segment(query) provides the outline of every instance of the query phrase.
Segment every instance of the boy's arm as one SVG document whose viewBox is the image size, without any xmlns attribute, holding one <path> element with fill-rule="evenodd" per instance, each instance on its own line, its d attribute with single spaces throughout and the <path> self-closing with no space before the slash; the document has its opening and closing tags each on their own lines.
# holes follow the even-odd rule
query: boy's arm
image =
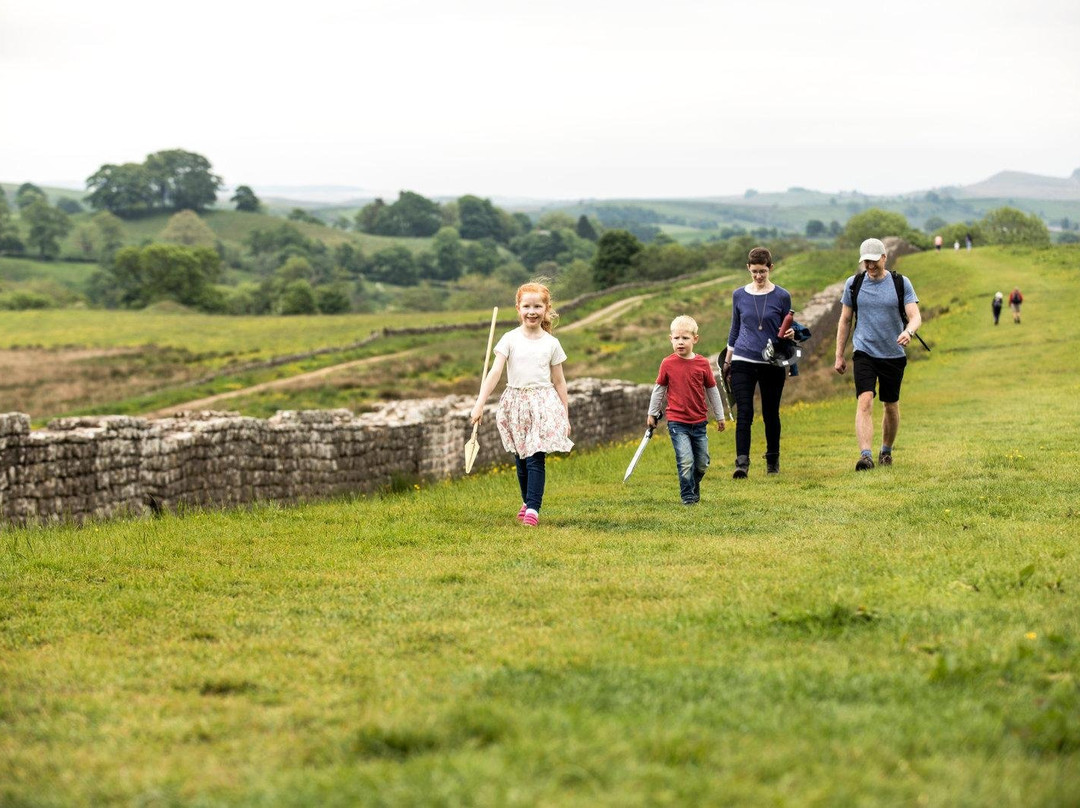
<svg viewBox="0 0 1080 808">
<path fill-rule="evenodd" d="M 709 405 L 715 417 L 719 431 L 723 431 L 725 427 L 725 420 L 724 411 L 720 395 L 717 386 L 705 387 L 706 397 Z"/>
<path fill-rule="evenodd" d="M 661 417 L 664 407 L 667 391 L 666 385 L 655 384 L 651 394 L 648 410 L 647 425 L 650 427 L 655 427 Z"/>
</svg>

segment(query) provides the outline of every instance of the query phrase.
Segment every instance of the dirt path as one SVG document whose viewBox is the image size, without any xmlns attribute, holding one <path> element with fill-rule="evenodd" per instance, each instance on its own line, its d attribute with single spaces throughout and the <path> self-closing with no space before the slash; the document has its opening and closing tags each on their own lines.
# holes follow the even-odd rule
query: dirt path
<svg viewBox="0 0 1080 808">
<path fill-rule="evenodd" d="M 618 317 L 658 293 L 652 293 L 623 299 L 590 314 L 580 320 L 560 328 L 559 332 L 570 332 L 586 326 L 599 324 Z"/>
<path fill-rule="evenodd" d="M 268 390 L 286 388 L 330 375 L 343 370 L 402 358 L 421 352 L 423 348 L 415 348 L 395 353 L 365 358 L 333 365 L 290 377 L 274 380 L 235 390 L 177 404 L 148 413 L 144 417 L 157 418 L 170 416 L 181 411 L 196 411 L 215 408 L 222 401 Z"/>
</svg>

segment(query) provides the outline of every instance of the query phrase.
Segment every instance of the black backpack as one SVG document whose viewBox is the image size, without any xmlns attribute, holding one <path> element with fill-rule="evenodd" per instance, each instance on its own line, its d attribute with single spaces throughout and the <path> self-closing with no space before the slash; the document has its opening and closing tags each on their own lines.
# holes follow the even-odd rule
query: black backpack
<svg viewBox="0 0 1080 808">
<path fill-rule="evenodd" d="M 899 314 L 905 329 L 909 321 L 904 302 L 904 275 L 890 269 L 889 273 L 892 277 L 897 298 Z M 850 290 L 851 304 L 853 316 L 857 318 L 858 309 L 857 304 L 858 294 L 866 274 L 864 270 L 855 274 Z M 916 332 L 915 336 L 927 351 L 931 351 L 929 347 Z"/>
<path fill-rule="evenodd" d="M 899 313 L 903 324 L 906 328 L 908 320 L 904 303 L 904 287 L 903 280 L 904 276 L 890 269 L 889 273 L 892 277 L 898 301 Z M 857 303 L 858 294 L 865 277 L 865 271 L 861 271 L 855 274 L 850 290 L 851 304 L 855 317 L 857 315 L 858 310 Z"/>
</svg>

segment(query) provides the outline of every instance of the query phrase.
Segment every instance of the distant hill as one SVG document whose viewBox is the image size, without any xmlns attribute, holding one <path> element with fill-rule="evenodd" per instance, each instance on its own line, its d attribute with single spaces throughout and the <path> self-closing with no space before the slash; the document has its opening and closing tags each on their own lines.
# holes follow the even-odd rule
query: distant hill
<svg viewBox="0 0 1080 808">
<path fill-rule="evenodd" d="M 795 186 L 783 191 L 746 190 L 742 194 L 692 198 L 602 198 L 567 200 L 493 197 L 494 204 L 511 211 L 522 211 L 535 218 L 547 212 L 562 211 L 576 218 L 583 214 L 598 219 L 604 227 L 638 229 L 639 237 L 649 241 L 659 229 L 681 243 L 714 240 L 738 230 L 767 236 L 782 233 L 803 233 L 811 222 L 819 222 L 836 232 L 851 216 L 872 206 L 903 214 L 912 226 L 925 229 L 928 222 L 969 222 L 978 220 L 991 210 L 1006 205 L 1037 215 L 1052 229 L 1075 230 L 1080 218 L 1080 168 L 1067 177 L 1055 177 L 1005 170 L 972 185 L 945 186 L 887 196 L 867 194 L 856 190 L 825 192 Z M 269 215 L 282 216 L 299 207 L 330 223 L 342 219 L 352 220 L 358 210 L 379 196 L 389 202 L 397 198 L 399 192 L 344 185 L 253 186 Z M 53 200 L 62 197 L 81 198 L 84 192 L 54 187 L 44 189 Z M 217 211 L 230 210 L 231 186 L 218 194 Z M 3 183 L 10 202 L 18 185 Z M 433 201 L 446 204 L 456 197 L 434 196 Z"/>
<path fill-rule="evenodd" d="M 380 194 L 360 187 L 331 185 L 275 186 L 260 186 L 252 186 L 256 194 L 261 198 L 277 198 L 312 204 L 339 204 L 359 200 L 371 200 Z M 226 199 L 233 194 L 234 188 L 222 192 Z"/>
<path fill-rule="evenodd" d="M 1080 200 L 1080 167 L 1067 178 L 1059 178 L 1014 171 L 1002 171 L 983 181 L 969 185 L 943 189 L 958 198 L 1013 198 L 1049 200 Z"/>
</svg>

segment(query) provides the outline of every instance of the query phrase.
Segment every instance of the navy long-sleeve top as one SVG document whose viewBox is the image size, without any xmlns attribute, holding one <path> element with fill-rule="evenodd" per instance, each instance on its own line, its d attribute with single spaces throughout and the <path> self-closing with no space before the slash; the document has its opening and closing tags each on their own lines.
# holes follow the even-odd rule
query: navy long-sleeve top
<svg viewBox="0 0 1080 808">
<path fill-rule="evenodd" d="M 791 311 L 791 296 L 783 287 L 776 286 L 766 294 L 751 294 L 742 286 L 734 291 L 732 301 L 732 320 L 728 340 L 728 348 L 733 350 L 733 360 L 763 363 L 762 353 L 770 337 L 775 342 L 784 317 Z"/>
</svg>

